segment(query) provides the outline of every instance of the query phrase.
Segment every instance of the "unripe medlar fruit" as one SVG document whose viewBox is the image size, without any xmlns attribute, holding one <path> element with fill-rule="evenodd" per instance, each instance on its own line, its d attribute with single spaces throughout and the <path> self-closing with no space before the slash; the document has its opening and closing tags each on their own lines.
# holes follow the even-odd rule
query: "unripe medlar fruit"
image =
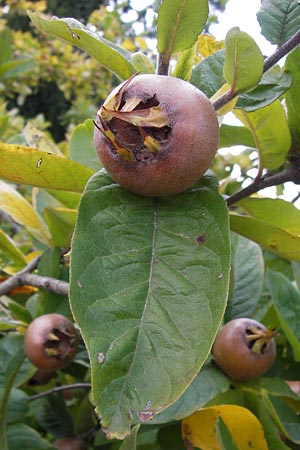
<svg viewBox="0 0 300 450">
<path fill-rule="evenodd" d="M 53 442 L 52 447 L 56 448 L 58 450 L 87 450 L 88 447 L 86 446 L 85 442 L 80 439 L 76 437 L 65 437 L 56 440 Z"/>
<path fill-rule="evenodd" d="M 270 368 L 276 357 L 276 346 L 274 338 L 275 330 L 269 330 L 262 324 L 252 319 L 244 318 L 240 318 L 229 321 L 221 328 L 217 335 L 212 349 L 212 353 L 215 361 L 221 370 L 234 380 L 241 381 L 246 381 L 257 377 L 263 374 Z"/>
<path fill-rule="evenodd" d="M 72 322 L 62 315 L 54 313 L 40 316 L 31 322 L 25 334 L 24 345 L 24 352 L 33 365 L 41 369 L 52 371 L 63 368 L 69 364 L 73 358 L 76 352 L 78 344 L 78 335 Z"/>
<path fill-rule="evenodd" d="M 189 83 L 175 77 L 145 74 L 133 76 L 112 91 L 97 114 L 94 136 L 95 147 L 102 164 L 113 179 L 129 191 L 146 196 L 163 196 L 179 193 L 190 187 L 201 177 L 211 164 L 217 150 L 219 129 L 216 113 L 210 101 L 204 93 Z"/>
</svg>

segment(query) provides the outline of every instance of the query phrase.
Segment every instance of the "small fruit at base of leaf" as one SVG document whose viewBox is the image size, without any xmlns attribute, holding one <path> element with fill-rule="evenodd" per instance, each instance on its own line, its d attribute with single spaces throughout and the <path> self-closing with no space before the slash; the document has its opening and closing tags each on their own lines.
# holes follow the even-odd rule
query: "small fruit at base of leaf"
<svg viewBox="0 0 300 450">
<path fill-rule="evenodd" d="M 51 372 L 63 368 L 69 364 L 73 358 L 76 352 L 78 344 L 78 335 L 74 326 L 71 321 L 62 315 L 53 313 L 40 316 L 31 322 L 25 334 L 24 343 L 24 352 L 33 365 L 40 369 L 47 370 Z"/>
<path fill-rule="evenodd" d="M 234 380 L 241 381 L 247 381 L 262 375 L 270 368 L 274 361 L 276 356 L 276 346 L 274 338 L 275 333 L 274 330 L 269 330 L 262 324 L 252 319 L 244 318 L 239 318 L 226 323 L 219 331 L 216 337 L 212 350 L 213 357 L 218 367 L 226 374 Z"/>
<path fill-rule="evenodd" d="M 66 437 L 58 439 L 56 439 L 51 446 L 58 450 L 87 450 L 88 448 L 84 441 L 76 437 Z"/>
<path fill-rule="evenodd" d="M 94 144 L 100 160 L 107 171 L 113 179 L 129 191 L 146 196 L 164 196 L 179 193 L 192 186 L 204 173 L 209 167 L 213 160 L 217 149 L 219 129 L 217 116 L 211 103 L 204 93 L 189 83 L 174 77 L 149 74 L 145 75 L 135 75 L 113 90 L 98 112 L 94 134 Z"/>
</svg>

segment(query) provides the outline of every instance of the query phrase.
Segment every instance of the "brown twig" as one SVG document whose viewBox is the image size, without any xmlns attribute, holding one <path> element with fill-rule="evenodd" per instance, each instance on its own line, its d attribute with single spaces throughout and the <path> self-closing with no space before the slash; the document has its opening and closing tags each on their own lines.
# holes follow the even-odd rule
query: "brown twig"
<svg viewBox="0 0 300 450">
<path fill-rule="evenodd" d="M 279 185 L 290 181 L 296 184 L 300 184 L 300 166 L 295 162 L 291 162 L 287 168 L 283 171 L 270 176 L 265 176 L 259 179 L 255 179 L 254 182 L 245 188 L 228 197 L 226 201 L 228 206 L 230 206 L 239 201 L 257 192 L 262 189 L 273 186 Z"/>
<path fill-rule="evenodd" d="M 88 383 L 75 383 L 73 384 L 66 385 L 60 386 L 58 386 L 43 392 L 37 394 L 32 396 L 28 399 L 28 401 L 32 401 L 37 399 L 51 395 L 62 391 L 76 389 L 90 389 L 92 384 Z"/>
<path fill-rule="evenodd" d="M 4 295 L 9 293 L 13 288 L 24 285 L 28 285 L 44 289 L 51 292 L 62 295 L 68 295 L 69 287 L 69 283 L 64 281 L 49 277 L 44 276 L 40 276 L 35 274 L 29 273 L 36 269 L 40 257 L 38 257 L 29 262 L 29 263 L 26 267 L 0 284 L 0 295 Z"/>
<path fill-rule="evenodd" d="M 277 48 L 275 52 L 270 56 L 265 59 L 263 69 L 263 73 L 267 72 L 273 66 L 285 56 L 293 50 L 300 42 L 300 31 L 297 31 L 292 37 L 281 46 Z M 216 111 L 223 107 L 230 101 L 238 95 L 238 93 L 233 93 L 229 90 L 215 101 L 213 105 Z"/>
</svg>

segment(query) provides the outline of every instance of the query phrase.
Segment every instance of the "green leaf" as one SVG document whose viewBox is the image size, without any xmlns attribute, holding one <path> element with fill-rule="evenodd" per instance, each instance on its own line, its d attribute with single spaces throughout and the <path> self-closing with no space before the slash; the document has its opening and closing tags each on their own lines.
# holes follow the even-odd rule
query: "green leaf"
<svg viewBox="0 0 300 450">
<path fill-rule="evenodd" d="M 178 60 L 173 73 L 172 75 L 178 78 L 180 78 L 186 81 L 189 81 L 191 77 L 193 67 L 195 59 L 196 51 L 196 47 L 194 44 L 192 47 L 180 53 Z"/>
<path fill-rule="evenodd" d="M 96 59 L 101 64 L 114 73 L 122 80 L 126 79 L 136 72 L 135 68 L 129 61 L 130 57 L 130 53 L 101 37 L 99 33 L 92 31 L 89 27 L 85 26 L 75 19 L 68 18 L 60 19 L 54 18 L 48 19 L 47 16 L 39 15 L 36 13 L 28 11 L 28 15 L 36 27 L 40 30 L 53 35 L 83 50 Z"/>
<path fill-rule="evenodd" d="M 1 64 L 0 65 L 0 79 L 7 79 L 11 77 L 14 77 L 26 71 L 31 70 L 34 68 L 34 63 L 32 60 L 28 59 L 21 59 L 17 60 L 7 61 Z"/>
<path fill-rule="evenodd" d="M 266 278 L 267 286 L 271 294 L 277 315 L 282 329 L 293 350 L 295 360 L 300 362 L 300 294 L 290 281 L 282 274 L 268 270 Z"/>
<path fill-rule="evenodd" d="M 260 246 L 253 242 L 239 235 L 234 235 L 232 238 L 233 247 L 232 258 L 232 275 L 234 284 L 227 308 L 230 312 L 230 319 L 241 317 L 252 317 L 254 311 L 257 303 L 261 296 L 264 278 L 264 264 L 262 252 Z"/>
<path fill-rule="evenodd" d="M 70 209 L 64 208 L 59 208 L 47 207 L 44 212 L 45 220 L 47 224 L 53 240 L 54 246 L 65 248 L 69 248 L 71 239 L 73 232 L 77 215 L 77 210 Z"/>
<path fill-rule="evenodd" d="M 255 141 L 255 146 L 259 153 L 260 159 L 260 163 L 262 167 L 271 170 L 275 170 L 285 163 L 291 144 L 291 138 L 286 118 L 285 111 L 279 100 L 277 100 L 270 105 L 252 112 L 247 113 L 242 110 L 235 110 L 235 114 L 251 132 Z"/>
<path fill-rule="evenodd" d="M 217 395 L 221 393 L 227 392 L 230 387 L 230 381 L 227 376 L 221 373 L 219 369 L 208 367 L 203 367 L 186 391 L 168 408 L 154 418 L 151 422 L 151 424 L 159 424 L 182 420 L 184 418 L 203 407 Z"/>
<path fill-rule="evenodd" d="M 134 195 L 124 190 L 103 173 L 99 172 L 89 181 L 80 205 L 77 223 L 72 241 L 70 301 L 73 313 L 80 328 L 89 352 L 92 372 L 92 400 L 109 437 L 123 438 L 128 435 L 132 418 L 137 416 L 140 421 L 147 421 L 174 402 L 187 388 L 195 377 L 207 357 L 224 313 L 228 289 L 229 259 L 229 237 L 226 206 L 223 199 L 205 178 L 191 190 L 173 197 L 154 199 Z"/>
<path fill-rule="evenodd" d="M 24 420 L 26 414 L 27 414 L 29 407 L 28 400 L 28 396 L 23 390 L 19 389 L 15 389 L 13 388 L 10 392 L 7 411 L 7 424 L 16 422 Z M 3 393 L 3 389 L 0 389 L 0 397 L 2 398 Z"/>
<path fill-rule="evenodd" d="M 30 122 L 28 122 L 22 131 L 23 136 L 25 137 L 26 143 L 28 146 L 45 152 L 54 154 L 60 156 L 64 156 L 55 143 L 42 131 L 37 128 Z"/>
<path fill-rule="evenodd" d="M 130 60 L 137 72 L 141 74 L 153 74 L 155 73 L 155 69 L 152 63 L 152 62 L 144 53 L 140 52 L 136 52 L 131 55 L 131 59 Z"/>
<path fill-rule="evenodd" d="M 255 198 L 247 198 L 237 203 L 248 215 L 239 215 L 233 212 L 230 216 L 231 229 L 236 232 L 256 242 L 264 248 L 285 258 L 300 261 L 300 212 L 292 203 L 279 199 Z"/>
<path fill-rule="evenodd" d="M 300 111 L 299 107 L 300 101 L 300 50 L 298 46 L 287 56 L 285 64 L 285 68 L 291 72 L 293 81 L 290 89 L 286 92 L 285 97 L 286 104 L 288 117 L 288 122 L 291 135 L 292 139 L 293 146 L 295 149 L 300 148 L 300 130 L 299 126 L 300 120 Z"/>
<path fill-rule="evenodd" d="M 164 56 L 164 60 L 168 62 L 173 54 L 176 53 L 181 52 L 191 47 L 196 41 L 198 36 L 202 31 L 206 23 L 208 15 L 208 0 L 164 0 L 160 7 L 158 15 L 158 25 L 157 36 L 158 42 L 157 46 L 158 52 Z"/>
<path fill-rule="evenodd" d="M 52 446 L 44 439 L 39 435 L 37 431 L 25 424 L 19 424 L 14 425 L 10 425 L 7 430 L 7 438 L 8 442 L 9 450 L 43 450 L 52 449 Z"/>
<path fill-rule="evenodd" d="M 15 189 L 11 185 L 7 184 L 0 180 L 0 210 L 2 210 L 11 216 L 14 221 L 26 227 L 29 233 L 41 242 L 47 245 L 51 245 L 51 237 L 45 224 L 29 202 Z"/>
<path fill-rule="evenodd" d="M 273 44 L 280 46 L 290 38 L 295 33 L 300 29 L 300 10 L 298 0 L 262 0 L 261 8 L 257 14 L 257 18 L 260 25 L 263 36 Z"/>
<path fill-rule="evenodd" d="M 13 262 L 19 270 L 23 268 L 26 264 L 26 260 L 25 256 L 19 249 L 14 242 L 4 231 L 0 229 L 0 260 L 2 266 L 2 262 L 3 258 L 6 265 L 10 262 Z"/>
<path fill-rule="evenodd" d="M 235 27 L 228 31 L 225 40 L 225 60 L 223 70 L 223 74 L 225 79 L 231 86 L 232 91 L 235 93 L 247 92 L 256 86 L 259 82 L 262 76 L 264 59 L 262 54 L 254 39 L 237 27 Z"/>
<path fill-rule="evenodd" d="M 140 427 L 140 424 L 134 426 L 131 431 L 129 436 L 124 440 L 119 450 L 134 450 L 136 449 L 137 441 L 137 434 Z"/>
<path fill-rule="evenodd" d="M 229 147 L 237 145 L 243 145 L 247 147 L 255 147 L 255 142 L 251 133 L 246 127 L 236 126 L 223 124 L 220 128 L 219 148 L 225 147 Z"/>
<path fill-rule="evenodd" d="M 295 443 L 300 445 L 300 423 L 298 414 L 282 399 L 277 397 L 273 399 L 271 396 L 269 406 L 273 414 L 273 420 L 278 423 L 279 422 L 283 436 Z"/>
<path fill-rule="evenodd" d="M 251 112 L 269 105 L 279 98 L 290 88 L 292 81 L 292 74 L 289 72 L 283 72 L 279 66 L 275 66 L 264 74 L 261 81 L 257 87 L 251 91 L 240 96 L 235 107 L 239 109 L 243 109 L 247 112 Z"/>
<path fill-rule="evenodd" d="M 102 166 L 95 150 L 94 143 L 93 145 L 94 125 L 92 119 L 87 119 L 84 123 L 76 126 L 71 136 L 70 143 L 70 158 L 96 171 L 100 169 Z"/>
<path fill-rule="evenodd" d="M 7 369 L 10 363 L 13 358 L 23 346 L 23 336 L 18 334 L 11 334 L 1 338 L 0 343 L 0 358 L 1 362 L 0 369 L 0 386 L 3 386 L 5 384 L 5 380 Z M 14 381 L 14 386 L 17 387 L 23 383 L 30 378 L 33 372 L 32 367 L 26 359 Z"/>
<path fill-rule="evenodd" d="M 3 29 L 2 29 L 0 33 L 0 46 L 1 50 L 0 59 L 0 64 L 12 58 L 13 51 L 12 45 L 13 41 L 12 34 L 11 30 L 7 27 Z"/>
<path fill-rule="evenodd" d="M 77 192 L 82 192 L 87 181 L 94 171 L 74 161 L 38 150 L 31 148 L 18 145 L 11 145 L 0 142 L 0 158 L 1 162 L 0 169 L 0 178 L 2 178 L 17 183 L 46 188 Z"/>
<path fill-rule="evenodd" d="M 217 419 L 216 426 L 216 433 L 218 441 L 220 445 L 220 450 L 239 450 L 233 438 L 231 433 L 225 423 L 221 416 Z"/>
<path fill-rule="evenodd" d="M 213 96 L 221 87 L 225 82 L 223 74 L 223 67 L 225 59 L 225 50 L 219 50 L 212 55 L 207 57 L 193 68 L 191 78 L 189 82 L 204 92 L 209 98 Z"/>
</svg>

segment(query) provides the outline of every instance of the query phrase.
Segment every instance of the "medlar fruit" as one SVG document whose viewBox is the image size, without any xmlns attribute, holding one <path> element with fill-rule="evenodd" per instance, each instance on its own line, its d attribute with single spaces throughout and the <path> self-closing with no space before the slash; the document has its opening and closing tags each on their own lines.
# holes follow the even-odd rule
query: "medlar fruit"
<svg viewBox="0 0 300 450">
<path fill-rule="evenodd" d="M 276 357 L 276 346 L 274 338 L 275 330 L 269 330 L 262 324 L 252 319 L 244 318 L 239 318 L 230 321 L 221 328 L 217 335 L 212 349 L 212 353 L 215 361 L 221 370 L 234 380 L 241 381 L 246 381 L 257 377 L 263 374 L 270 368 Z"/>
<path fill-rule="evenodd" d="M 87 447 L 84 441 L 76 437 L 66 437 L 58 439 L 57 439 L 53 442 L 52 447 L 56 448 L 58 450 L 87 450 Z"/>
<path fill-rule="evenodd" d="M 25 334 L 24 343 L 24 352 L 33 365 L 41 369 L 52 371 L 63 368 L 69 364 L 73 358 L 76 352 L 78 344 L 78 335 L 74 326 L 70 320 L 59 314 L 53 313 L 40 316 L 31 322 Z"/>
<path fill-rule="evenodd" d="M 164 196 L 179 193 L 190 187 L 201 177 L 211 164 L 217 150 L 219 129 L 216 113 L 210 101 L 204 93 L 186 81 L 169 76 L 145 74 L 133 76 L 112 91 L 98 112 L 95 125 L 94 142 L 97 153 L 103 165 L 112 178 L 129 191 L 146 196 Z"/>
</svg>

